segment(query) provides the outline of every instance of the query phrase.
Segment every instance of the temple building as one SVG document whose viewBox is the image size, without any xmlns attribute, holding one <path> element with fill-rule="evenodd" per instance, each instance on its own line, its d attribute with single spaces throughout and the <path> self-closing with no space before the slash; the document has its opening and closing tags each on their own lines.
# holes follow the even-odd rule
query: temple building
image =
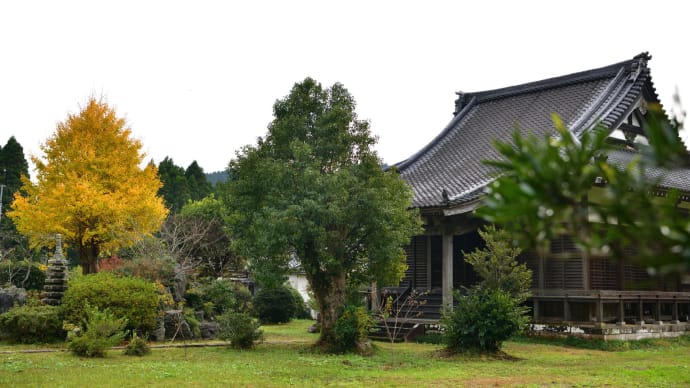
<svg viewBox="0 0 690 388">
<path fill-rule="evenodd" d="M 430 322 L 438 319 L 439 308 L 452 302 L 452 290 L 473 284 L 479 280 L 469 264 L 464 261 L 463 254 L 483 245 L 477 230 L 483 222 L 472 214 L 482 204 L 482 194 L 495 177 L 493 168 L 481 161 L 501 159 L 492 142 L 496 139 L 510 142 L 516 128 L 528 129 L 538 137 L 555 133 L 552 114 L 557 114 L 576 138 L 600 124 L 610 131 L 610 140 L 622 145 L 608 154 L 609 161 L 623 166 L 636 155 L 635 143 L 646 141 L 643 127 L 650 103 L 659 103 L 647 62 L 652 58 L 645 52 L 630 60 L 591 70 L 500 89 L 471 93 L 458 93 L 452 119 L 436 138 L 414 155 L 396 165 L 401 177 L 410 184 L 414 193 L 413 206 L 419 210 L 425 225 L 425 234 L 414 237 L 407 249 L 408 270 L 397 290 L 401 295 L 415 288 L 429 291 L 423 319 Z M 522 259 L 533 272 L 532 296 L 529 300 L 535 323 L 553 324 L 568 322 L 582 326 L 589 324 L 636 325 L 670 323 L 687 325 L 690 305 L 690 283 L 681 277 L 655 278 L 633 261 L 618 261 L 605 256 L 588 257 L 580 252 L 569 236 L 562 236 L 551 242 L 551 251 L 544 257 L 526 253 Z M 659 191 L 678 188 L 682 193 L 678 211 L 687 212 L 690 207 L 690 169 L 676 169 L 672 171 L 647 171 L 662 177 Z"/>
</svg>

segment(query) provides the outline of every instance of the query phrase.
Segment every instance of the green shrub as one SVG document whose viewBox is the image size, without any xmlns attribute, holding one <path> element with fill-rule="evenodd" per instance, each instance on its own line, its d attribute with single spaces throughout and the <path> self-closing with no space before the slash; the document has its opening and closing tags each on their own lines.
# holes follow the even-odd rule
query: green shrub
<svg viewBox="0 0 690 388">
<path fill-rule="evenodd" d="M 204 291 L 199 287 L 193 287 L 186 290 L 184 295 L 185 305 L 186 306 L 196 311 L 203 310 L 205 301 L 204 296 Z"/>
<path fill-rule="evenodd" d="M 188 326 L 192 334 L 192 338 L 200 338 L 201 336 L 200 325 L 199 321 L 195 315 L 194 310 L 189 308 L 185 308 L 183 312 L 184 314 L 184 319 Z"/>
<path fill-rule="evenodd" d="M 203 295 L 202 299 L 206 302 L 213 302 L 213 313 L 217 315 L 221 315 L 228 311 L 232 310 L 235 306 L 234 289 L 234 285 L 232 281 L 227 279 L 218 279 L 210 282 L 202 287 Z"/>
<path fill-rule="evenodd" d="M 334 326 L 335 342 L 337 348 L 333 351 L 340 352 L 348 352 L 356 349 L 358 344 L 366 340 L 374 321 L 365 308 L 360 306 L 346 305 Z"/>
<path fill-rule="evenodd" d="M 442 322 L 445 329 L 444 334 L 444 342 L 449 350 L 453 351 L 468 350 L 491 351 L 490 352 L 498 351 L 504 341 L 523 330 L 527 324 L 528 320 L 526 316 L 527 308 L 519 304 L 518 300 L 509 293 L 499 289 L 490 289 L 477 286 L 469 290 L 468 294 L 463 296 L 456 292 L 457 305 L 451 313 L 443 317 Z"/>
<path fill-rule="evenodd" d="M 108 349 L 120 343 L 124 338 L 126 334 L 124 330 L 127 323 L 127 318 L 118 318 L 108 309 L 101 310 L 97 307 L 90 307 L 87 302 L 85 306 L 86 317 L 83 323 L 82 330 L 75 335 L 71 336 L 68 345 L 69 350 L 74 354 L 78 356 L 89 357 L 104 357 Z"/>
<path fill-rule="evenodd" d="M 0 315 L 0 332 L 4 338 L 12 342 L 21 343 L 43 343 L 64 340 L 65 336 L 65 332 L 62 328 L 63 324 L 62 311 L 60 307 L 44 305 L 36 306 L 26 305 L 12 308 L 5 313 Z"/>
<path fill-rule="evenodd" d="M 140 337 L 135 333 L 133 333 L 131 340 L 125 348 L 124 353 L 125 355 L 136 356 L 142 356 L 150 353 L 151 350 L 149 345 L 147 344 L 146 340 Z"/>
<path fill-rule="evenodd" d="M 295 305 L 295 312 L 292 318 L 301 319 L 311 319 L 310 313 L 302 296 L 297 289 L 290 286 L 286 286 L 292 294 Z"/>
<path fill-rule="evenodd" d="M 0 284 L 10 284 L 19 288 L 23 288 L 27 290 L 42 290 L 46 276 L 39 263 L 24 261 L 5 261 L 0 264 Z"/>
<path fill-rule="evenodd" d="M 252 295 L 248 288 L 243 284 L 237 282 L 233 282 L 233 295 L 235 300 L 235 304 L 234 309 L 238 312 L 249 314 L 253 313 Z"/>
<path fill-rule="evenodd" d="M 252 297 L 247 287 L 243 285 L 228 279 L 218 279 L 191 288 L 186 291 L 184 296 L 186 306 L 197 311 L 204 311 L 208 317 L 213 317 L 224 313 L 231 310 L 240 312 L 251 313 L 252 309 Z"/>
<path fill-rule="evenodd" d="M 295 315 L 295 301 L 291 291 L 284 286 L 273 288 L 265 288 L 260 290 L 255 296 L 253 302 L 254 310 L 261 322 L 266 323 L 282 323 L 289 322 L 291 318 Z"/>
<path fill-rule="evenodd" d="M 219 327 L 219 332 L 218 337 L 224 340 L 230 341 L 231 347 L 242 349 L 247 349 L 253 347 L 256 342 L 263 340 L 263 334 L 260 329 L 260 323 L 245 313 L 234 312 L 230 311 L 219 317 L 218 321 Z"/>
<path fill-rule="evenodd" d="M 140 278 L 120 277 L 104 271 L 96 274 L 80 276 L 70 281 L 69 287 L 64 295 L 62 304 L 65 312 L 65 318 L 68 323 L 80 324 L 86 317 L 86 307 L 87 303 L 102 310 L 109 309 L 115 316 L 124 318 L 129 322 L 127 328 L 134 331 L 147 332 L 155 330 L 160 298 L 156 284 Z"/>
</svg>

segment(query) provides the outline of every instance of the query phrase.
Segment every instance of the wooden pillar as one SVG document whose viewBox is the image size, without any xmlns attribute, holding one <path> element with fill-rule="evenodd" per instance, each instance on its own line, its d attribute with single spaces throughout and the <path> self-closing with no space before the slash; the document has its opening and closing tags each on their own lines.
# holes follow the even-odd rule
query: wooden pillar
<svg viewBox="0 0 690 388">
<path fill-rule="evenodd" d="M 618 322 L 616 322 L 620 325 L 624 325 L 625 323 L 625 312 L 624 303 L 623 299 L 619 299 L 618 308 Z"/>
<path fill-rule="evenodd" d="M 638 308 L 638 320 L 640 325 L 644 325 L 644 321 L 643 302 L 641 296 L 639 297 Z"/>
<path fill-rule="evenodd" d="M 602 323 L 603 321 L 603 303 L 600 295 L 598 299 L 597 298 L 595 309 L 596 307 L 596 322 L 598 323 Z"/>
<path fill-rule="evenodd" d="M 590 277 L 590 258 L 587 252 L 583 252 L 581 261 L 582 269 L 581 267 L 582 279 L 582 285 L 584 290 L 590 290 L 591 286 Z"/>
<path fill-rule="evenodd" d="M 533 298 L 533 322 L 535 323 L 539 322 L 539 318 L 540 314 L 539 305 L 540 301 L 536 298 Z"/>
<path fill-rule="evenodd" d="M 453 237 L 452 233 L 444 232 L 442 240 L 442 298 L 444 307 L 452 311 L 453 303 L 453 293 L 452 295 L 453 287 Z"/>
<path fill-rule="evenodd" d="M 678 302 L 675 298 L 673 302 L 672 313 L 672 323 L 677 324 L 681 323 L 680 322 L 678 304 Z"/>
<path fill-rule="evenodd" d="M 661 302 L 658 298 L 658 295 L 657 298 L 655 308 L 655 321 L 659 324 L 663 323 L 662 322 L 661 317 Z"/>
<path fill-rule="evenodd" d="M 571 320 L 570 305 L 568 300 L 566 296 L 563 301 L 564 321 L 568 322 L 569 321 Z"/>
</svg>

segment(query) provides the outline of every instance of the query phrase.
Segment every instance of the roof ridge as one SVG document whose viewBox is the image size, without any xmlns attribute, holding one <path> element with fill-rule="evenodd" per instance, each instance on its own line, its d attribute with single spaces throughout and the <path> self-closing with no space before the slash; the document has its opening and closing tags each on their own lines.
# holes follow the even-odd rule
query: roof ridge
<svg viewBox="0 0 690 388">
<path fill-rule="evenodd" d="M 642 61 L 646 62 L 649 56 L 643 56 L 644 53 L 631 59 L 602 67 L 549 78 L 516 85 L 501 88 L 475 92 L 463 93 L 464 98 L 476 97 L 478 102 L 483 102 L 515 95 L 530 93 L 547 89 L 566 86 L 577 83 L 592 81 L 604 78 L 615 77 L 622 69 L 624 73 L 632 71 L 632 65 Z"/>
</svg>

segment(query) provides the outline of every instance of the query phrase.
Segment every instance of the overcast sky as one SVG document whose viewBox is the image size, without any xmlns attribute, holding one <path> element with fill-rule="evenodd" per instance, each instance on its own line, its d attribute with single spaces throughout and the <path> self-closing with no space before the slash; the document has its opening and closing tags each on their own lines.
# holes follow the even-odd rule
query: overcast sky
<svg viewBox="0 0 690 388">
<path fill-rule="evenodd" d="M 275 99 L 285 97 L 294 83 L 310 76 L 327 86 L 342 82 L 357 99 L 359 118 L 370 119 L 373 133 L 379 137 L 378 153 L 389 165 L 407 158 L 433 139 L 451 119 L 456 91 L 472 92 L 508 86 L 608 65 L 649 50 L 653 81 L 663 103 L 669 107 L 677 87 L 686 108 L 690 106 L 689 40 L 690 36 L 689 3 L 666 1 L 418 1 L 92 1 L 5 1 L 0 2 L 0 146 L 13 134 L 28 154 L 40 154 L 39 146 L 55 131 L 56 123 L 79 110 L 91 95 L 102 96 L 127 120 L 134 136 L 143 142 L 145 152 L 158 163 L 167 155 L 184 168 L 195 159 L 207 173 L 224 169 L 240 147 L 265 134 Z"/>
</svg>

